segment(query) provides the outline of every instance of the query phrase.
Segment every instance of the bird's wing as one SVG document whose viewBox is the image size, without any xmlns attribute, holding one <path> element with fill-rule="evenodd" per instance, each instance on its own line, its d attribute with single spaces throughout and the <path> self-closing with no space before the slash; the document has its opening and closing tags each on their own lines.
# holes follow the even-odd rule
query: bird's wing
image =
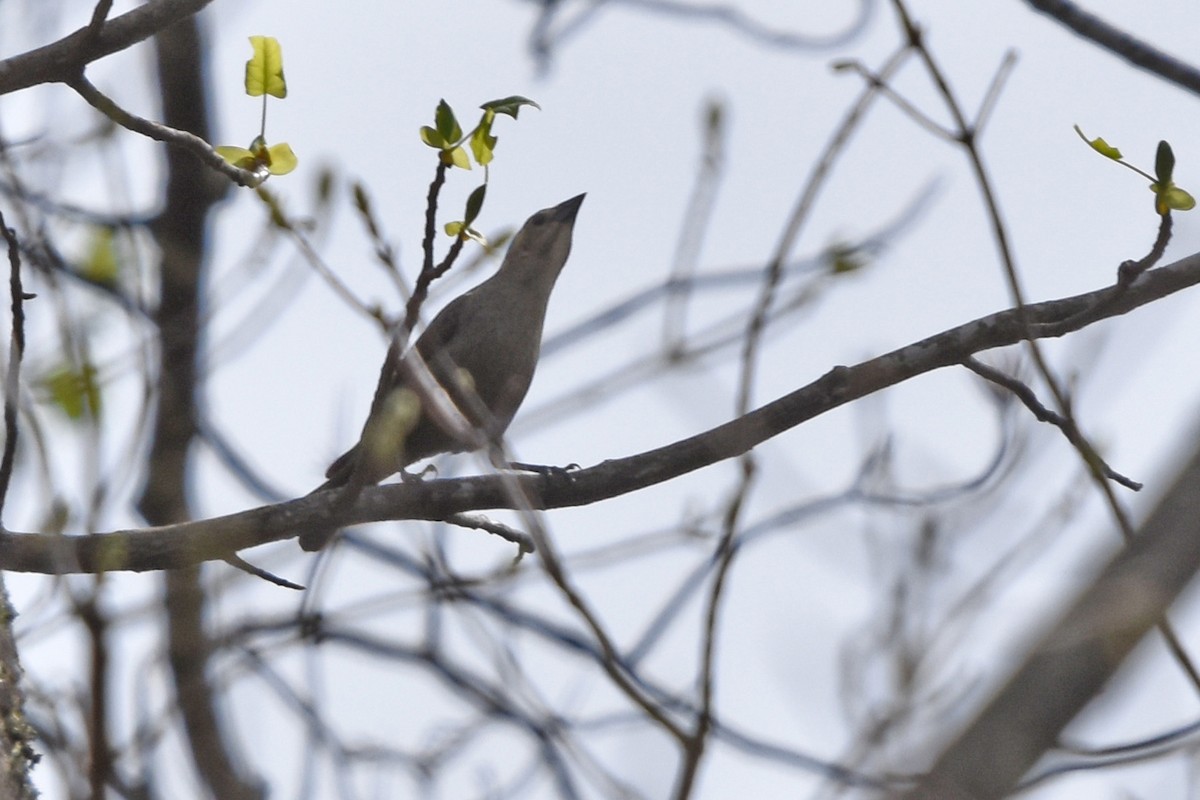
<svg viewBox="0 0 1200 800">
<path fill-rule="evenodd" d="M 455 299 L 436 316 L 419 338 L 415 346 L 423 358 L 427 361 L 445 348 L 459 329 L 468 312 L 473 292 L 471 291 Z"/>
</svg>

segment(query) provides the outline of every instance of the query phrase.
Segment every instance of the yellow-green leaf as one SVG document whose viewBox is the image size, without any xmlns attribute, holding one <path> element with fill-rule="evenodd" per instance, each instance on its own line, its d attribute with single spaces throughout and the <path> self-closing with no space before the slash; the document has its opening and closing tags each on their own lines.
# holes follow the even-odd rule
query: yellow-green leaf
<svg viewBox="0 0 1200 800">
<path fill-rule="evenodd" d="M 108 285 L 115 284 L 118 274 L 118 262 L 112 229 L 107 227 L 98 227 L 93 230 L 86 258 L 82 266 L 81 272 L 84 277 L 99 284 Z"/>
<path fill-rule="evenodd" d="M 463 147 L 459 146 L 449 150 L 442 150 L 441 155 L 441 159 L 445 164 L 467 170 L 472 169 L 471 162 L 466 150 Z"/>
<path fill-rule="evenodd" d="M 1150 184 L 1150 188 L 1156 195 L 1155 206 L 1157 214 L 1166 215 L 1170 210 L 1185 211 L 1195 208 L 1196 202 L 1191 194 L 1173 184 L 1163 185 L 1158 183 Z"/>
<path fill-rule="evenodd" d="M 447 144 L 445 140 L 438 131 L 431 127 L 423 125 L 420 129 L 420 138 L 427 145 L 436 149 L 443 149 Z"/>
<path fill-rule="evenodd" d="M 216 146 L 216 151 L 224 160 L 232 165 L 242 169 L 253 170 L 256 165 L 256 158 L 254 153 L 245 148 L 234 146 Z"/>
<path fill-rule="evenodd" d="M 247 94 L 251 96 L 271 95 L 281 99 L 286 97 L 287 90 L 283 72 L 281 46 L 276 38 L 265 36 L 250 36 L 250 41 L 253 48 L 253 57 L 246 63 L 245 86 Z"/>
<path fill-rule="evenodd" d="M 298 160 L 288 143 L 278 143 L 267 148 L 266 152 L 268 156 L 267 164 L 269 172 L 274 175 L 283 175 L 289 173 L 295 169 L 298 164 Z"/>
<path fill-rule="evenodd" d="M 1089 140 L 1079 127 L 1075 124 L 1074 129 L 1079 136 L 1094 150 L 1104 156 L 1113 160 L 1120 161 L 1123 157 L 1119 149 L 1108 144 L 1104 139 L 1099 137 Z"/>
<path fill-rule="evenodd" d="M 1191 210 L 1195 207 L 1196 202 L 1193 196 L 1185 190 L 1178 187 L 1171 187 L 1167 193 L 1167 204 L 1174 210 L 1184 211 Z"/>
<path fill-rule="evenodd" d="M 91 419 L 100 413 L 100 396 L 99 387 L 96 381 L 95 368 L 89 363 L 78 369 L 70 365 L 65 364 L 56 368 L 41 381 L 52 402 L 72 420 L 81 420 L 86 412 Z"/>
<path fill-rule="evenodd" d="M 288 144 L 283 142 L 268 147 L 262 137 L 256 137 L 249 149 L 233 146 L 219 146 L 215 148 L 219 155 L 229 163 L 239 168 L 256 172 L 264 169 L 271 174 L 278 175 L 286 174 L 294 170 L 298 163 L 298 159 Z"/>
<path fill-rule="evenodd" d="M 485 167 L 493 160 L 495 146 L 498 140 L 490 134 L 490 123 L 485 120 L 474 131 L 470 139 L 470 147 L 477 163 Z"/>
</svg>

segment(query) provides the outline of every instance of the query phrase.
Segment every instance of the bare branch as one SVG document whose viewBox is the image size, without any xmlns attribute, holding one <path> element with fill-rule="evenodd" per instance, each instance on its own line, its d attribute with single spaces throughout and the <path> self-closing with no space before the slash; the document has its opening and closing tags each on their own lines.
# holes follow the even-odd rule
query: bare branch
<svg viewBox="0 0 1200 800">
<path fill-rule="evenodd" d="M 212 0 L 150 0 L 137 8 L 99 26 L 93 22 L 66 37 L 37 49 L 0 61 L 0 95 L 51 82 L 64 82 L 80 74 L 84 66 L 103 57 L 123 50 L 154 35 L 177 22 L 195 14 L 209 4 Z"/>
<path fill-rule="evenodd" d="M 1200 94 L 1200 69 L 1168 54 L 1091 14 L 1069 0 L 1025 0 L 1030 7 L 1047 15 L 1081 37 L 1088 40 L 1133 65 L 1195 94 Z"/>
<path fill-rule="evenodd" d="M 138 530 L 70 537 L 53 534 L 0 533 L 0 569 L 51 574 L 121 570 L 144 571 L 175 568 L 222 558 L 239 549 L 291 538 L 303 527 L 345 525 L 396 519 L 441 519 L 463 511 L 518 507 L 506 485 L 514 480 L 536 509 L 586 505 L 658 484 L 745 452 L 775 436 L 832 409 L 939 368 L 956 365 L 977 352 L 1018 343 L 1028 337 L 1058 337 L 1087 326 L 1080 312 L 1092 308 L 1101 308 L 1099 319 L 1118 316 L 1200 283 L 1200 253 L 1146 273 L 1124 290 L 1113 287 L 991 314 L 850 367 L 837 366 L 816 381 L 732 421 L 689 438 L 638 455 L 606 461 L 594 467 L 559 475 L 491 476 L 368 487 L 351 507 L 335 518 L 330 509 L 337 495 L 329 491 L 208 520 Z"/>
<path fill-rule="evenodd" d="M 1200 455 L 1198 451 L 1126 549 L 1116 556 L 1026 658 L 1022 666 L 966 730 L 943 754 L 931 771 L 907 797 L 957 800 L 1006 797 L 1034 762 L 1054 742 L 1062 728 L 1093 698 L 1145 633 L 1164 618 L 1167 609 L 1200 568 L 1200 536 L 1196 536 L 1196 521 L 1200 508 Z"/>
<path fill-rule="evenodd" d="M 253 172 L 236 167 L 225 160 L 205 139 L 183 130 L 179 130 L 135 115 L 123 109 L 101 92 L 82 73 L 63 80 L 92 106 L 122 127 L 155 140 L 180 147 L 192 153 L 209 167 L 225 175 L 239 185 L 253 187 L 260 185 L 267 176 L 266 172 Z"/>
<path fill-rule="evenodd" d="M 1080 447 L 1079 439 L 1080 433 L 1072 417 L 1058 414 L 1042 404 L 1031 387 L 1019 380 L 972 357 L 963 362 L 966 367 L 982 378 L 1006 389 L 1014 394 L 1033 414 L 1038 421 L 1050 424 L 1060 429 L 1068 440 L 1076 447 Z M 1134 491 L 1140 491 L 1142 484 L 1116 471 L 1096 453 L 1097 462 L 1092 467 L 1100 471 L 1104 476 Z"/>
</svg>

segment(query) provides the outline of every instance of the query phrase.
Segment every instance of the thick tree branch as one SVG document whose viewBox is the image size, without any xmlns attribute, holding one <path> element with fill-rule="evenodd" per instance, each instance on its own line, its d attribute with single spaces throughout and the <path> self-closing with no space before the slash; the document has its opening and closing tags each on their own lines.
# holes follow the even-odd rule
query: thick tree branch
<svg viewBox="0 0 1200 800">
<path fill-rule="evenodd" d="M 0 796 L 12 800 L 34 800 L 39 796 L 32 784 L 30 771 L 40 758 L 32 746 L 37 736 L 25 713 L 25 683 L 12 623 L 16 615 L 10 603 L 2 575 L 0 575 Z"/>
<path fill-rule="evenodd" d="M 174 23 L 192 16 L 209 4 L 212 0 L 150 0 L 134 10 L 108 21 L 98 28 L 86 26 L 55 42 L 25 53 L 0 61 L 0 95 L 32 87 L 39 84 L 66 81 L 80 74 L 84 66 L 103 57 L 123 50 L 158 33 Z"/>
<path fill-rule="evenodd" d="M 1120 315 L 1200 283 L 1200 253 L 1143 274 L 1129 287 L 1110 287 L 1083 294 L 1025 306 L 1022 313 L 1012 309 L 986 316 L 850 367 L 837 366 L 817 380 L 746 415 L 695 436 L 637 455 L 603 462 L 595 467 L 558 475 L 534 475 L 515 478 L 536 509 L 586 505 L 648 487 L 741 454 L 779 434 L 832 409 L 933 370 L 960 363 L 976 353 L 1033 338 L 1059 337 L 1100 320 Z M 354 504 L 335 515 L 337 489 L 213 519 L 147 529 L 72 537 L 10 533 L 0 534 L 0 570 L 51 573 L 168 569 L 219 559 L 237 550 L 293 537 L 301 528 L 404 519 L 443 519 L 456 512 L 514 507 L 506 482 L 513 476 L 483 476 L 365 488 Z"/>
<path fill-rule="evenodd" d="M 1140 639 L 1163 618 L 1179 593 L 1192 582 L 1200 562 L 1200 456 L 1199 449 L 1127 547 L 1114 558 L 1026 658 L 1024 663 L 960 737 L 946 749 L 930 772 L 907 797 L 913 800 L 979 800 L 1006 797 L 1017 788 L 1017 782 L 1056 740 L 1060 732 L 1101 689 Z"/>
<path fill-rule="evenodd" d="M 159 306 L 155 314 L 160 343 L 157 382 L 157 406 L 146 481 L 137 507 L 150 524 L 178 523 L 192 518 L 186 490 L 191 469 L 190 449 L 197 432 L 197 364 L 204 330 L 200 313 L 207 255 L 206 228 L 210 213 L 229 185 L 180 148 L 166 149 L 165 207 L 151 227 L 161 253 L 159 269 Z M 235 746 L 220 713 L 218 694 L 208 676 L 212 648 L 205 622 L 207 598 L 197 565 L 168 572 L 165 577 L 166 649 L 181 720 L 196 771 L 212 796 L 232 800 L 258 800 L 266 795 L 259 777 L 243 774 Z M 162 31 L 155 40 L 156 68 L 164 122 L 175 130 L 205 141 L 210 138 L 204 52 L 197 20 L 188 17 Z M 82 92 L 89 86 L 81 77 L 72 84 Z"/>
</svg>

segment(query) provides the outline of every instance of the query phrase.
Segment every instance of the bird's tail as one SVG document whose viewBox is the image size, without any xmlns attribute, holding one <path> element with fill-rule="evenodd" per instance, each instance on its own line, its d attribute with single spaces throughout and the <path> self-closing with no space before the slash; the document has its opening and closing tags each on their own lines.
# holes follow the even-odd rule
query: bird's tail
<svg viewBox="0 0 1200 800">
<path fill-rule="evenodd" d="M 327 471 L 325 481 L 305 496 L 310 496 L 326 490 L 346 486 L 350 483 L 354 470 L 356 448 L 352 448 L 334 461 Z M 301 548 L 308 552 L 320 551 L 339 532 L 338 528 L 321 527 L 302 530 L 298 537 Z M 357 496 L 357 491 L 338 499 L 335 509 L 339 509 L 352 503 Z"/>
</svg>

